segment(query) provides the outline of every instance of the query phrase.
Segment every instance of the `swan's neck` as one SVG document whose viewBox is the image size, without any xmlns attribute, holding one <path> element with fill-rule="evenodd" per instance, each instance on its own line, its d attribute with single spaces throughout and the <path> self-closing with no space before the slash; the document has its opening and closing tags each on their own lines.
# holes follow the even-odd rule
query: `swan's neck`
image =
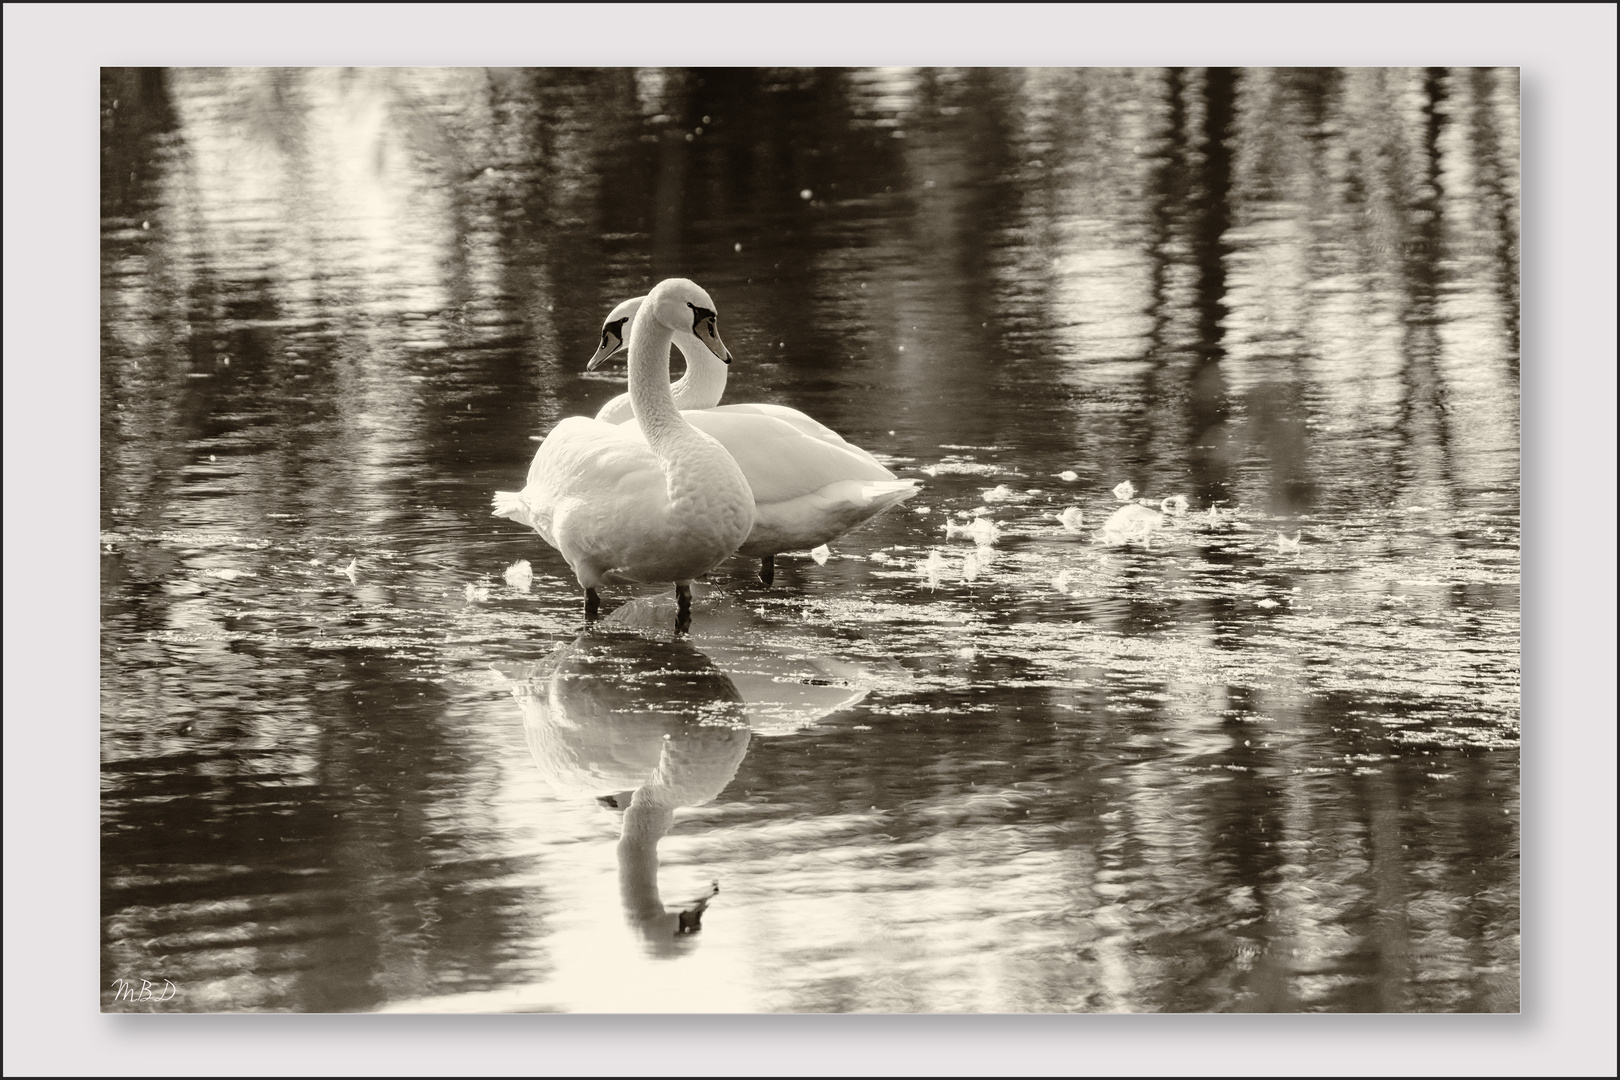
<svg viewBox="0 0 1620 1080">
<path fill-rule="evenodd" d="M 652 315 L 651 305 L 645 305 L 637 314 L 632 327 L 628 361 L 629 375 L 629 393 L 633 412 L 652 448 L 661 452 L 668 447 L 669 440 L 687 428 L 674 399 L 670 384 L 669 350 L 674 336 L 672 331 L 657 322 Z"/>
<path fill-rule="evenodd" d="M 717 358 L 699 341 L 690 335 L 681 335 L 673 338 L 685 361 L 685 374 L 672 385 L 672 393 L 680 409 L 711 409 L 720 403 L 726 387 L 729 366 Z"/>
</svg>

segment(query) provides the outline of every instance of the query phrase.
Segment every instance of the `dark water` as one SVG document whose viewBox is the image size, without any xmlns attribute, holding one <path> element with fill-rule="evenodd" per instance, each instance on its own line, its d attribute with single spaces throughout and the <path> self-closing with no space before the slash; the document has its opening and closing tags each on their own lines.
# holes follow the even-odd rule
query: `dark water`
<svg viewBox="0 0 1620 1080">
<path fill-rule="evenodd" d="M 103 76 L 102 421 L 102 1008 L 115 1010 L 1512 1011 L 1519 1007 L 1518 85 L 1502 70 L 726 71 L 109 71 Z M 608 592 L 614 625 L 583 635 L 579 591 L 558 554 L 488 509 L 492 491 L 519 485 L 541 434 L 617 393 L 623 372 L 582 373 L 608 308 L 669 275 L 691 276 L 714 296 L 734 363 L 727 400 L 791 403 L 925 483 L 923 495 L 834 543 L 828 561 L 784 555 L 769 591 L 736 559 L 711 575 L 688 642 L 673 642 L 655 590 Z M 1181 495 L 1189 511 L 1134 539 L 1103 528 L 1125 480 L 1154 504 Z M 120 999 L 118 979 L 173 984 L 163 1004 Z"/>
</svg>

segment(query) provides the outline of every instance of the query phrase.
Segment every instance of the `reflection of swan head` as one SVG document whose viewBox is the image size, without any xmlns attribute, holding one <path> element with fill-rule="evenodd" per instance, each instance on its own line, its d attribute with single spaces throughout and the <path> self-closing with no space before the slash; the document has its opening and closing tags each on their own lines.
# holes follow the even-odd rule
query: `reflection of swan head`
<svg viewBox="0 0 1620 1080">
<path fill-rule="evenodd" d="M 666 911 L 657 889 L 657 843 L 672 827 L 674 810 L 710 802 L 732 780 L 746 752 L 750 736 L 740 695 L 730 679 L 703 654 L 684 641 L 654 640 L 638 635 L 591 632 L 558 650 L 548 665 L 537 665 L 517 674 L 510 687 L 522 710 L 528 746 L 547 784 L 562 797 L 593 797 L 624 812 L 618 851 L 621 894 L 627 916 L 656 951 L 667 952 L 677 938 L 700 930 L 702 913 L 715 890 L 684 910 Z"/>
</svg>

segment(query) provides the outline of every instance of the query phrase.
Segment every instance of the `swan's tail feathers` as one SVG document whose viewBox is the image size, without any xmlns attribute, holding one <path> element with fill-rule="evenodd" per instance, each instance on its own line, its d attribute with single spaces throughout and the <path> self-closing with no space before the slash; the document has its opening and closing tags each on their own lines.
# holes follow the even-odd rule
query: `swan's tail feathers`
<svg viewBox="0 0 1620 1080">
<path fill-rule="evenodd" d="M 889 507 L 905 500 L 920 492 L 921 488 L 919 482 L 914 480 L 894 480 L 892 481 L 873 481 L 862 483 L 860 490 L 861 496 L 870 504 L 880 509 Z"/>
<path fill-rule="evenodd" d="M 521 493 L 496 491 L 493 498 L 493 515 L 510 519 L 525 525 L 529 524 L 529 517 L 528 510 Z"/>
</svg>

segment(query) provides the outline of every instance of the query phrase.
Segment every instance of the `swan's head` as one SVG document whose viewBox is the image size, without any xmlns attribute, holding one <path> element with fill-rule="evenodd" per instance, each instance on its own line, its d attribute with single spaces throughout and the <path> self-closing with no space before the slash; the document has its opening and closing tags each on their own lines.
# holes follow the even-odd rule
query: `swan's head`
<svg viewBox="0 0 1620 1080">
<path fill-rule="evenodd" d="M 586 370 L 593 371 L 615 354 L 625 348 L 628 342 L 630 325 L 646 297 L 640 296 L 622 302 L 611 311 L 602 325 L 600 342 L 595 353 L 589 361 Z"/>
<path fill-rule="evenodd" d="M 631 326 L 649 318 L 674 334 L 690 333 L 716 357 L 729 364 L 732 358 L 718 335 L 716 307 L 706 291 L 687 279 L 671 278 L 659 283 L 648 295 Z"/>
</svg>

